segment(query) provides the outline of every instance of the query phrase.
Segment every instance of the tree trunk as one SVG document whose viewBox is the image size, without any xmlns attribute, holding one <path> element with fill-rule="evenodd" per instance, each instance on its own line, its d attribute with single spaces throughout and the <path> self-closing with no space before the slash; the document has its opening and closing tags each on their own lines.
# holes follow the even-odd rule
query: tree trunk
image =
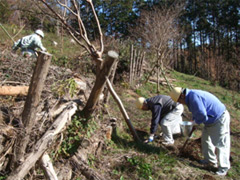
<svg viewBox="0 0 240 180">
<path fill-rule="evenodd" d="M 118 54 L 114 51 L 109 51 L 106 59 L 103 63 L 103 65 L 97 75 L 95 83 L 93 88 L 91 92 L 88 100 L 86 105 L 83 110 L 84 115 L 86 118 L 90 118 L 91 115 L 94 111 L 96 107 L 96 105 L 99 99 L 100 94 L 101 94 L 104 87 L 106 81 L 106 77 L 108 77 L 111 71 L 113 65 L 115 61 L 118 57 Z"/>
<path fill-rule="evenodd" d="M 130 82 L 129 80 L 130 84 L 131 85 L 132 85 L 133 79 L 133 45 L 131 45 L 130 50 L 130 73 L 129 78 L 130 76 Z"/>
<path fill-rule="evenodd" d="M 14 164 L 16 165 L 24 160 L 24 156 L 27 145 L 28 144 L 31 133 L 32 127 L 33 127 L 36 116 L 37 108 L 40 101 L 41 95 L 44 85 L 45 80 L 48 73 L 48 71 L 50 64 L 52 56 L 50 54 L 40 53 L 38 57 L 36 65 L 31 81 L 27 97 L 22 115 L 22 118 L 21 133 L 18 137 L 17 143 L 15 145 L 15 151 L 16 159 L 14 160 Z"/>
</svg>

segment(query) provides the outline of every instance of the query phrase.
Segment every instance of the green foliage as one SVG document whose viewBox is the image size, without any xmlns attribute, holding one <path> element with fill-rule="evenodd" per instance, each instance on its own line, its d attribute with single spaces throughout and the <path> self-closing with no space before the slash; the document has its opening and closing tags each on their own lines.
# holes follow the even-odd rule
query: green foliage
<svg viewBox="0 0 240 180">
<path fill-rule="evenodd" d="M 152 84 L 148 82 L 143 86 L 142 86 L 134 91 L 140 96 L 147 98 L 155 94 L 156 96 L 156 86 L 155 86 Z M 162 91 L 161 93 L 163 93 Z"/>
<path fill-rule="evenodd" d="M 64 67 L 68 67 L 68 65 L 70 61 L 71 60 L 67 57 L 69 56 L 61 56 L 63 57 L 55 58 L 57 57 L 53 58 L 53 63 L 59 66 Z M 54 53 L 54 51 L 51 52 Z"/>
<path fill-rule="evenodd" d="M 90 154 L 88 157 L 88 162 L 89 166 L 94 167 L 94 164 L 96 160 L 96 157 L 94 155 Z"/>
<path fill-rule="evenodd" d="M 11 11 L 9 5 L 7 1 L 1 1 L 0 4 L 0 22 L 4 23 L 8 22 L 8 20 L 12 12 Z"/>
<path fill-rule="evenodd" d="M 238 109 L 239 111 L 240 109 L 240 102 L 236 102 L 234 105 L 234 107 Z"/>
<path fill-rule="evenodd" d="M 77 90 L 77 85 L 74 79 L 72 78 L 70 78 L 66 80 L 60 80 L 53 84 L 52 89 L 52 90 L 58 97 L 62 97 L 64 95 L 68 93 L 72 98 L 78 91 Z"/>
<path fill-rule="evenodd" d="M 151 177 L 152 171 L 152 169 L 151 164 L 147 163 L 145 159 L 142 157 L 134 156 L 136 157 L 128 158 L 127 160 L 136 170 L 139 176 L 139 177 L 143 178 L 147 180 L 152 180 L 153 178 Z"/>
<path fill-rule="evenodd" d="M 64 139 L 61 144 L 61 146 L 58 150 L 54 156 L 57 156 L 62 155 L 68 157 L 75 153 L 77 150 L 83 139 L 87 137 L 88 138 L 92 135 L 97 128 L 97 125 L 95 121 L 93 120 L 87 120 L 83 118 L 79 118 L 79 115 L 75 115 L 71 123 L 68 127 L 65 134 L 64 135 Z M 93 163 L 93 158 L 91 159 L 90 157 L 89 162 Z"/>
<path fill-rule="evenodd" d="M 228 172 L 228 175 L 227 176 L 233 179 L 237 179 L 235 178 L 238 177 L 240 174 L 240 162 L 239 161 L 235 161 L 230 165 L 235 168 L 231 168 Z"/>
<path fill-rule="evenodd" d="M 4 180 L 8 177 L 5 176 L 0 176 L 0 180 Z"/>
<path fill-rule="evenodd" d="M 104 32 L 108 35 L 119 36 L 125 36 L 129 34 L 128 30 L 130 26 L 134 25 L 136 21 L 138 11 L 137 5 L 138 1 L 131 0 L 115 1 L 98 0 L 94 1 L 94 6 L 99 18 L 99 20 L 101 23 L 101 27 L 103 31 Z M 95 20 L 94 22 L 94 17 L 92 12 L 87 7 L 86 2 L 83 1 L 81 4 L 81 9 L 83 22 L 85 23 L 86 29 L 88 29 L 88 32 L 93 32 L 89 34 L 91 38 L 96 38 L 96 33 L 92 33 L 97 31 L 97 27 Z M 73 21 L 74 25 L 76 25 L 77 21 Z"/>
<path fill-rule="evenodd" d="M 238 63 L 239 61 L 239 53 L 237 50 L 239 45 L 236 44 L 236 40 L 239 36 L 240 19 L 239 12 L 240 5 L 239 1 L 231 0 L 226 1 L 218 0 L 207 1 L 205 0 L 197 1 L 191 0 L 186 3 L 186 6 L 180 19 L 180 23 L 185 31 L 184 40 L 186 42 L 186 46 L 184 47 L 189 55 L 186 55 L 179 60 L 179 65 L 175 68 L 185 73 L 194 73 L 198 72 L 198 76 L 216 81 L 223 87 L 237 90 L 238 86 L 237 77 L 239 73 Z M 220 63 L 215 67 L 209 67 L 216 62 Z M 202 64 L 208 60 L 209 65 L 204 65 Z M 212 57 L 205 54 L 213 54 Z M 222 77 L 216 74 L 224 74 Z M 215 39 L 216 35 L 221 38 Z M 199 41 L 197 41 L 203 37 L 205 38 Z M 233 73 L 228 74 L 229 70 Z M 220 53 L 219 49 L 223 49 Z"/>
</svg>

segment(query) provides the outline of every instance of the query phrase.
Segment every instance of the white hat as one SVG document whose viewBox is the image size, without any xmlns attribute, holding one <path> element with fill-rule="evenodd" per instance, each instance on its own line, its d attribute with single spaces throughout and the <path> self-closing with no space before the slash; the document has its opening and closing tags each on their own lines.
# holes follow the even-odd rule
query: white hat
<svg viewBox="0 0 240 180">
<path fill-rule="evenodd" d="M 176 87 L 174 88 L 173 88 L 169 94 L 172 99 L 176 102 L 177 102 L 182 92 L 182 88 L 180 87 Z"/>
<path fill-rule="evenodd" d="M 43 38 L 44 38 L 44 34 L 42 30 L 39 29 L 35 31 L 35 34 L 37 34 L 41 36 Z"/>
<path fill-rule="evenodd" d="M 135 104 L 138 109 L 142 109 L 144 101 L 145 101 L 145 98 L 143 97 L 139 97 L 138 99 L 137 97 Z"/>
</svg>

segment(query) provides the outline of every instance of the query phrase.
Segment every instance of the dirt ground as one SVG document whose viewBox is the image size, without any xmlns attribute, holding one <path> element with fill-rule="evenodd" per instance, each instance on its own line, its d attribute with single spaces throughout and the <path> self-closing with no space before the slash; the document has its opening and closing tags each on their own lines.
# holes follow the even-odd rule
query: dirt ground
<svg viewBox="0 0 240 180">
<path fill-rule="evenodd" d="M 24 59 L 20 57 L 11 55 L 9 52 L 4 52 L 1 57 L 0 80 L 2 85 L 16 84 L 19 85 L 28 85 L 31 79 L 31 74 L 32 74 L 35 61 L 34 59 Z M 5 141 L 1 142 L 1 145 L 5 144 L 5 147 L 2 146 L 1 153 L 2 158 L 12 145 L 14 137 L 17 133 L 13 129 L 18 126 L 19 121 L 26 97 L 0 97 L 0 104 L 1 110 L 0 119 L 11 125 L 12 126 L 4 126 L 5 130 L 2 129 L 1 136 L 8 137 Z M 175 143 L 173 146 L 165 146 L 161 144 L 161 138 L 157 138 L 153 145 L 167 149 L 169 153 L 175 156 L 180 160 L 188 162 L 192 167 L 208 170 L 197 162 L 202 159 L 201 152 L 201 130 L 197 129 L 194 133 L 194 136 L 188 142 L 183 151 L 182 148 L 187 138 L 187 137 L 180 135 L 174 135 Z M 49 108 L 51 109 L 56 101 L 56 95 L 52 93 L 52 85 L 58 80 L 66 79 L 74 75 L 74 72 L 68 69 L 60 68 L 52 65 L 50 68 L 48 77 L 42 95 L 43 101 L 40 108 Z M 112 170 L 113 172 L 114 167 L 127 166 L 129 165 L 126 160 L 128 156 L 138 155 L 138 152 L 129 151 L 131 152 L 120 154 L 103 154 L 96 157 L 105 157 L 103 158 L 95 159 L 95 168 L 102 170 L 113 179 L 119 179 L 120 175 L 113 175 Z M 140 130 L 146 128 L 146 124 L 150 124 L 146 120 L 139 129 L 136 129 L 141 141 L 148 137 L 148 133 L 144 130 Z M 180 177 L 184 180 L 186 174 L 191 172 L 187 166 L 183 167 L 179 166 Z M 204 173 L 199 175 L 204 179 L 213 180 L 218 178 L 210 173 Z M 127 101 L 131 102 L 135 99 L 136 95 L 132 90 L 128 90 L 129 97 Z M 93 135 L 97 138 L 102 137 L 105 132 L 102 131 L 97 134 Z M 238 134 L 232 134 L 235 140 L 239 142 L 240 135 Z M 44 131 L 44 127 L 42 130 L 36 129 L 36 134 L 39 133 L 39 137 Z M 103 142 L 102 147 L 103 151 L 109 148 Z M 62 159 L 62 164 L 68 164 L 67 159 Z M 105 127 L 104 122 L 101 122 L 101 126 Z M 129 173 L 129 177 L 131 180 L 131 173 Z M 209 170 L 214 172 L 214 168 Z M 106 120 L 106 126 L 109 124 Z M 189 175 L 187 179 L 191 179 Z M 47 104 L 43 102 L 49 102 Z M 126 142 L 123 139 L 122 142 Z"/>
</svg>

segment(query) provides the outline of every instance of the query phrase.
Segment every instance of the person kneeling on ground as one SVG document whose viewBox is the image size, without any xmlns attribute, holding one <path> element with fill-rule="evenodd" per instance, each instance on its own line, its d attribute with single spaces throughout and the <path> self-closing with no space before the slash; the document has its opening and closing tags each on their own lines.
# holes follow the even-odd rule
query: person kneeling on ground
<svg viewBox="0 0 240 180">
<path fill-rule="evenodd" d="M 173 134 L 177 134 L 181 132 L 180 125 L 182 121 L 182 115 L 184 108 L 182 104 L 176 103 L 171 99 L 171 97 L 164 95 L 157 95 L 157 96 L 146 99 L 142 97 L 137 98 L 136 103 L 136 107 L 142 110 L 151 110 L 152 114 L 152 117 L 150 130 L 150 134 L 149 138 L 145 142 L 145 143 L 152 142 L 154 139 L 154 134 L 157 130 L 158 124 L 160 124 L 163 136 L 163 144 L 166 145 L 170 145 L 174 144 Z"/>
<path fill-rule="evenodd" d="M 44 34 L 42 30 L 39 29 L 34 32 L 36 33 L 23 37 L 16 42 L 14 44 L 12 48 L 14 52 L 19 48 L 21 48 L 21 51 L 24 57 L 29 57 L 33 56 L 36 57 L 35 50 L 37 48 L 41 49 L 42 51 L 46 51 L 46 49 L 42 44 L 41 40 L 44 38 Z"/>
<path fill-rule="evenodd" d="M 176 102 L 184 104 L 188 106 L 190 112 L 192 113 L 194 122 L 198 124 L 204 123 L 204 129 L 203 127 L 201 142 L 204 159 L 199 162 L 204 165 L 213 164 L 217 168 L 219 160 L 219 165 L 218 170 L 216 174 L 221 176 L 225 176 L 230 168 L 230 116 L 225 106 L 217 97 L 210 93 L 205 91 L 192 89 L 186 89 L 179 87 L 175 87 L 170 93 L 171 98 Z M 215 153 L 215 149 L 217 149 L 218 161 Z"/>
</svg>

